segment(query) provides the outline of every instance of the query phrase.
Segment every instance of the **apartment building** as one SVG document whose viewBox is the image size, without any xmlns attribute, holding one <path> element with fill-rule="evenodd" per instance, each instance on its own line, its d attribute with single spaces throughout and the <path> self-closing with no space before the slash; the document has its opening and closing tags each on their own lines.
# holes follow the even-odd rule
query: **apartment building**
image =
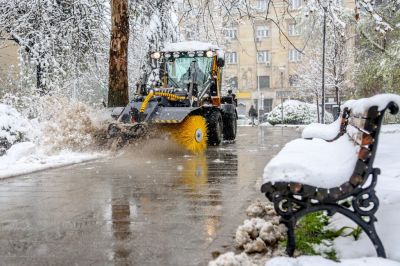
<svg viewBox="0 0 400 266">
<path fill-rule="evenodd" d="M 229 21 L 225 22 L 223 34 L 226 41 L 225 45 L 226 51 L 226 66 L 224 70 L 225 86 L 231 87 L 236 93 L 240 103 L 248 109 L 250 105 L 260 106 L 260 114 L 267 112 L 286 99 L 295 97 L 296 83 L 297 77 L 296 72 L 298 65 L 302 63 L 303 54 L 299 51 L 304 47 L 304 40 L 301 27 L 297 24 L 295 18 L 300 15 L 300 10 L 303 4 L 302 0 L 274 1 L 274 9 L 270 8 L 269 17 L 275 21 L 265 19 L 268 6 L 268 0 L 255 0 L 249 2 L 254 6 L 255 14 L 252 19 L 245 18 L 239 23 Z M 348 7 L 354 6 L 354 1 L 343 0 L 342 5 Z"/>
</svg>

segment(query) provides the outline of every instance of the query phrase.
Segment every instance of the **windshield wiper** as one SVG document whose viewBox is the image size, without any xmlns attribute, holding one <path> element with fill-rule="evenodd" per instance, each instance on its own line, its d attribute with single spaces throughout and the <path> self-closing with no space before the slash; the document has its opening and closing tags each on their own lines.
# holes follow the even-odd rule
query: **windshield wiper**
<svg viewBox="0 0 400 266">
<path fill-rule="evenodd" d="M 161 69 L 163 73 L 161 74 L 163 75 L 167 74 L 168 78 L 168 81 L 172 81 L 176 86 L 178 88 L 180 88 L 179 84 L 172 78 L 168 75 L 168 72 L 163 69 Z"/>
</svg>

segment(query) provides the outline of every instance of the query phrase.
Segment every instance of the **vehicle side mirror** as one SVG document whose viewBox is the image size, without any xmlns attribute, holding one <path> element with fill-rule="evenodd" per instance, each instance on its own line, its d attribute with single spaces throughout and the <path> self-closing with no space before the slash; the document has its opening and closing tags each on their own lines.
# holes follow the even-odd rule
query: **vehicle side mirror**
<svg viewBox="0 0 400 266">
<path fill-rule="evenodd" d="M 225 63 L 225 62 L 224 58 L 217 58 L 217 66 L 220 67 L 224 67 Z"/>
</svg>

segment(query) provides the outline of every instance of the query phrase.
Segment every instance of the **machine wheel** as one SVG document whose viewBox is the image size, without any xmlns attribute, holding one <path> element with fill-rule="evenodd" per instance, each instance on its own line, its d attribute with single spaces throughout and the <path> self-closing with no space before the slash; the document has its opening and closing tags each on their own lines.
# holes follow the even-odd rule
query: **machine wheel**
<svg viewBox="0 0 400 266">
<path fill-rule="evenodd" d="M 235 140 L 237 131 L 237 123 L 236 114 L 229 113 L 225 113 L 223 117 L 224 117 L 223 122 L 223 136 L 224 140 L 228 140 L 230 141 Z"/>
<path fill-rule="evenodd" d="M 222 141 L 223 127 L 223 123 L 221 113 L 217 110 L 211 110 L 209 114 L 208 114 L 206 118 L 207 122 L 208 145 L 219 145 Z"/>
</svg>

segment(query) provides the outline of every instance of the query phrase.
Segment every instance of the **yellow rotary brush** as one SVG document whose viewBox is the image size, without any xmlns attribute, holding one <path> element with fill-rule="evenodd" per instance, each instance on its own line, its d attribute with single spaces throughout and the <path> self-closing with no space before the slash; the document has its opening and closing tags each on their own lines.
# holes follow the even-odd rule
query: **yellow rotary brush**
<svg viewBox="0 0 400 266">
<path fill-rule="evenodd" d="M 196 115 L 192 115 L 194 116 L 189 116 L 184 119 L 180 124 L 172 124 L 167 126 L 166 128 L 176 142 L 194 153 L 201 153 L 205 151 L 207 147 L 207 130 L 206 121 L 203 116 Z"/>
</svg>

